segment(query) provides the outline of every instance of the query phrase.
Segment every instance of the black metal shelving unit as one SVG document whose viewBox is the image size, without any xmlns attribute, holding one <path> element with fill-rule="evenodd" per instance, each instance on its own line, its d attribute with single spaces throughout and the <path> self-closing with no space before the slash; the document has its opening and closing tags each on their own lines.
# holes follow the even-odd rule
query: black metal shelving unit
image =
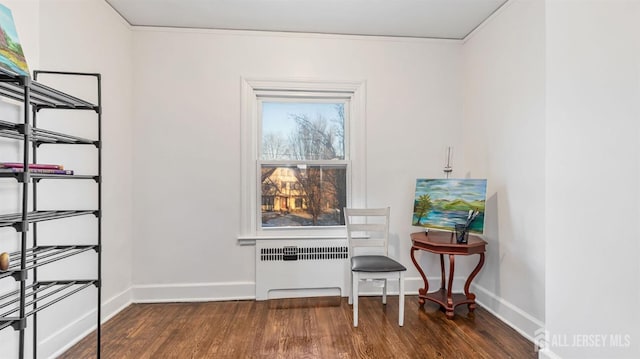
<svg viewBox="0 0 640 359">
<path fill-rule="evenodd" d="M 0 69 L 0 97 L 6 98 L 23 103 L 23 120 L 17 123 L 0 120 L 0 137 L 19 141 L 22 145 L 23 172 L 0 172 L 0 180 L 14 180 L 19 183 L 21 203 L 19 213 L 0 214 L 0 227 L 11 227 L 20 233 L 19 250 L 8 253 L 10 265 L 6 270 L 0 270 L 0 280 L 15 280 L 19 289 L 0 294 L 0 331 L 10 327 L 19 332 L 19 359 L 25 358 L 25 337 L 27 333 L 27 319 L 32 318 L 33 357 L 37 358 L 37 313 L 89 287 L 97 287 L 97 331 L 96 354 L 100 359 L 101 335 L 101 292 L 102 260 L 101 256 L 102 240 L 102 145 L 101 75 L 96 73 L 63 72 L 55 71 L 34 71 L 34 79 Z M 29 163 L 37 163 L 37 156 L 40 145 L 93 145 L 97 150 L 98 173 L 89 175 L 37 173 L 29 168 Z M 90 210 L 38 210 L 38 182 L 49 180 L 91 180 L 97 183 L 97 208 Z M 38 245 L 38 222 L 88 215 L 97 217 L 97 243 L 72 245 Z M 94 111 L 97 115 L 97 139 L 88 139 L 67 134 L 38 128 L 37 121 L 39 111 L 47 109 L 84 110 Z M 86 252 L 95 252 L 97 256 L 97 277 L 91 279 L 46 281 L 38 280 L 38 269 L 44 270 L 46 265 Z M 95 78 L 96 84 L 97 104 L 80 99 L 37 82 L 37 77 L 42 74 L 57 76 L 87 76 Z M 0 253 L 3 245 L 0 241 Z"/>
</svg>

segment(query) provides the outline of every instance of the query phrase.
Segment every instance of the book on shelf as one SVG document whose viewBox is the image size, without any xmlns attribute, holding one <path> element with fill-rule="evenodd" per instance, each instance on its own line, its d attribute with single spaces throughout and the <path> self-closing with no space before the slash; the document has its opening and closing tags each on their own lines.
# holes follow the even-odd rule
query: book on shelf
<svg viewBox="0 0 640 359">
<path fill-rule="evenodd" d="M 61 165 L 55 164 L 39 164 L 35 163 L 37 164 L 30 164 L 27 166 L 31 169 L 45 169 L 62 170 L 65 168 Z M 0 162 L 0 168 L 23 168 L 25 164 L 18 162 Z"/>
<path fill-rule="evenodd" d="M 29 171 L 30 173 L 39 174 L 49 174 L 70 175 L 74 175 L 74 170 L 52 169 L 45 169 L 37 168 L 31 169 L 30 167 Z M 0 168 L 0 173 L 20 173 L 24 172 L 24 168 Z"/>
</svg>

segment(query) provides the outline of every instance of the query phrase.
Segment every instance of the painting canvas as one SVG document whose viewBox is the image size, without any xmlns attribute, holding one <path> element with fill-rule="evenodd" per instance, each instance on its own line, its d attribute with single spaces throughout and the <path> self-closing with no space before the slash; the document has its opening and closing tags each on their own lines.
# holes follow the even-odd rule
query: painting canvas
<svg viewBox="0 0 640 359">
<path fill-rule="evenodd" d="M 29 76 L 29 71 L 25 57 L 21 46 L 18 37 L 11 11 L 0 3 L 0 68 L 8 71 L 12 73 L 25 76 Z"/>
<path fill-rule="evenodd" d="M 470 210 L 479 211 L 478 217 L 469 226 L 470 232 L 482 234 L 484 229 L 484 217 L 486 197 L 486 179 L 417 179 L 416 184 L 412 225 L 449 231 L 454 231 L 455 224 L 464 224 L 467 220 Z"/>
</svg>

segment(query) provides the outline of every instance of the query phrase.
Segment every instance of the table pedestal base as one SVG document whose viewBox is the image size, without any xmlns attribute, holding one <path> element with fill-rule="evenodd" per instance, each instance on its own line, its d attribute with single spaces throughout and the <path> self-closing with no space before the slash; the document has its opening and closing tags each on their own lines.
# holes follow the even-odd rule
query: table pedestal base
<svg viewBox="0 0 640 359">
<path fill-rule="evenodd" d="M 473 298 L 468 298 L 464 293 L 452 293 L 450 301 L 447 294 L 447 290 L 443 288 L 434 292 L 424 294 L 424 288 L 419 289 L 419 290 L 419 303 L 421 307 L 425 304 L 425 299 L 439 304 L 443 308 L 448 319 L 453 319 L 454 315 L 454 310 L 458 305 L 467 304 L 470 312 L 473 312 L 476 306 L 475 301 L 475 295 L 472 294 Z"/>
</svg>

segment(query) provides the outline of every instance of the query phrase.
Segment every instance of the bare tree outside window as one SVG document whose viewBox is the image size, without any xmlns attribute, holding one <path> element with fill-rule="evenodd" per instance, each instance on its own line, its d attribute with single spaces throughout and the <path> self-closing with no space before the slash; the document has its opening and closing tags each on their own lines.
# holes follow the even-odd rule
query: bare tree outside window
<svg viewBox="0 0 640 359">
<path fill-rule="evenodd" d="M 267 159 L 280 159 L 284 158 L 289 157 L 289 150 L 288 141 L 279 133 L 275 133 L 271 132 L 265 134 L 263 137 L 262 158 Z"/>
</svg>

